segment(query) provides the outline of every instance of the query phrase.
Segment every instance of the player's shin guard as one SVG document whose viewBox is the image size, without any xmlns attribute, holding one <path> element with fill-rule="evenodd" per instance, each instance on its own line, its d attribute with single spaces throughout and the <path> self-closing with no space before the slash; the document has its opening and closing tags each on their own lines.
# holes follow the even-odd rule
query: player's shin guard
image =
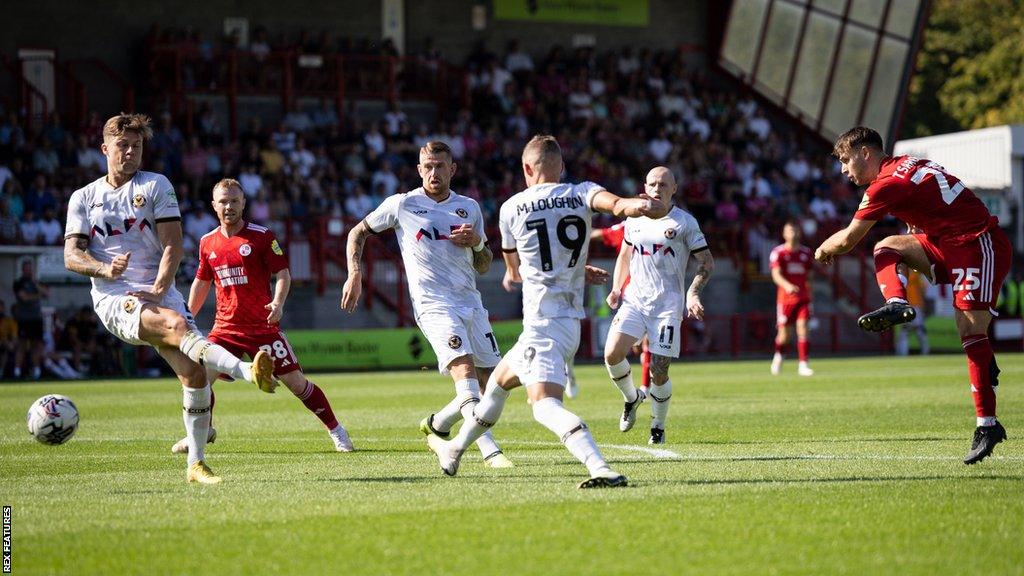
<svg viewBox="0 0 1024 576">
<path fill-rule="evenodd" d="M 207 443 L 211 417 L 211 387 L 207 384 L 202 388 L 193 388 L 183 387 L 183 417 L 188 447 L 188 464 L 190 465 L 205 458 L 205 447 Z"/>
<path fill-rule="evenodd" d="M 251 371 L 247 369 L 248 365 L 219 345 L 215 344 L 196 332 L 189 330 L 183 336 L 178 348 L 188 357 L 199 364 L 222 373 L 227 374 L 234 378 L 248 381 L 252 380 Z"/>
<path fill-rule="evenodd" d="M 652 384 L 649 395 L 652 401 L 652 422 L 651 427 L 664 430 L 672 394 L 672 384 L 671 379 L 667 379 L 663 385 Z"/>
<path fill-rule="evenodd" d="M 798 339 L 797 346 L 798 354 L 798 358 L 800 362 L 806 362 L 808 359 L 808 354 L 809 344 L 806 339 Z"/>
<path fill-rule="evenodd" d="M 625 359 L 614 365 L 605 364 L 608 373 L 616 387 L 620 390 L 626 402 L 634 402 L 637 398 L 637 391 L 634 385 L 628 360 Z"/>
<path fill-rule="evenodd" d="M 321 389 L 316 385 L 307 379 L 305 388 L 301 393 L 296 395 L 306 408 L 311 412 L 326 426 L 329 431 L 334 429 L 339 425 L 331 406 L 328 400 Z"/>
<path fill-rule="evenodd" d="M 610 471 L 585 423 L 576 415 L 565 409 L 561 401 L 556 398 L 547 397 L 533 403 L 533 413 L 536 420 L 559 437 L 573 456 L 586 466 L 592 477 Z"/>
<path fill-rule="evenodd" d="M 496 381 L 492 378 L 482 399 L 475 405 L 471 417 L 466 418 L 457 435 L 451 442 L 451 446 L 460 452 L 465 450 L 492 427 L 500 417 L 507 399 L 510 393 L 498 385 Z"/>
<path fill-rule="evenodd" d="M 888 302 L 894 298 L 899 299 L 906 303 L 907 294 L 904 283 L 900 279 L 897 268 L 903 257 L 898 251 L 891 248 L 879 248 L 874 251 L 874 259 L 876 274 L 876 280 L 884 298 Z"/>
<path fill-rule="evenodd" d="M 1000 371 L 996 363 L 990 341 L 985 334 L 962 337 L 962 344 L 967 356 L 968 369 L 972 392 L 975 405 L 978 426 L 993 426 L 996 421 L 996 388 L 998 384 L 998 376 Z"/>
</svg>

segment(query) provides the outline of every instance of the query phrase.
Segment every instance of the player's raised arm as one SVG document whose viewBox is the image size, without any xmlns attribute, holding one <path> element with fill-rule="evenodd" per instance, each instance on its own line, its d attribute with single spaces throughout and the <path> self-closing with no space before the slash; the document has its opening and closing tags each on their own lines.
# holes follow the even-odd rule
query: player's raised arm
<svg viewBox="0 0 1024 576">
<path fill-rule="evenodd" d="M 699 320 L 703 320 L 704 316 L 704 308 L 700 299 L 700 295 L 707 283 L 714 269 L 714 259 L 709 249 L 706 247 L 690 254 L 696 263 L 697 270 L 695 276 L 690 285 L 687 292 L 687 310 L 689 315 Z"/>
<path fill-rule="evenodd" d="M 606 190 L 601 190 L 594 194 L 591 201 L 592 210 L 621 218 L 645 216 L 664 211 L 663 203 L 656 199 L 644 198 L 624 198 L 616 195 Z"/>
<path fill-rule="evenodd" d="M 291 279 L 290 271 L 287 267 L 276 273 L 275 289 L 273 300 L 264 307 L 269 311 L 267 318 L 267 322 L 271 324 L 278 324 L 283 314 L 283 307 L 288 295 L 290 291 Z"/>
<path fill-rule="evenodd" d="M 877 221 L 871 220 L 863 220 L 854 218 L 848 226 L 836 232 L 822 243 L 815 252 L 815 259 L 825 264 L 831 264 L 835 256 L 847 253 L 859 243 Z"/>
<path fill-rule="evenodd" d="M 630 245 L 623 241 L 616 259 L 613 275 L 612 288 L 606 300 L 611 309 L 618 309 L 621 302 L 621 291 L 626 278 L 629 273 L 629 268 L 631 260 L 631 253 L 632 249 Z"/>
</svg>

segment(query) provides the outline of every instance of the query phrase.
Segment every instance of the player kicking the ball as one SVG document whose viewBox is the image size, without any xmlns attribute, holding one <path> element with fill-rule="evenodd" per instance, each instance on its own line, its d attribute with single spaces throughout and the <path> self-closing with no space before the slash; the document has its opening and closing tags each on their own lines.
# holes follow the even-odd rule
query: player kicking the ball
<svg viewBox="0 0 1024 576">
<path fill-rule="evenodd" d="M 523 171 L 528 188 L 507 200 L 501 207 L 499 219 L 506 270 L 505 282 L 523 282 L 523 332 L 515 345 L 495 368 L 482 399 L 450 442 L 435 435 L 427 436 L 428 444 L 438 457 L 441 469 L 446 475 L 455 476 L 461 457 L 470 444 L 497 423 L 511 390 L 521 385 L 526 386 L 535 419 L 555 434 L 572 454 L 588 468 L 591 477 L 580 484 L 580 488 L 626 486 L 626 477 L 610 470 L 585 423 L 562 405 L 567 367 L 577 350 L 580 336 L 580 319 L 584 317 L 583 300 L 585 283 L 594 270 L 585 268 L 593 213 L 600 212 L 622 217 L 657 214 L 664 209 L 658 200 L 620 198 L 594 183 L 568 184 L 559 183 L 564 167 L 559 143 L 551 136 L 536 136 L 525 147 L 522 157 Z"/>
<path fill-rule="evenodd" d="M 220 346 L 202 336 L 172 280 L 183 256 L 181 219 L 174 190 L 165 176 L 139 170 L 145 141 L 153 135 L 148 116 L 123 113 L 104 123 L 102 150 L 107 159 L 108 175 L 76 191 L 69 200 L 64 256 L 66 269 L 92 278 L 91 293 L 95 311 L 108 331 L 130 345 L 153 345 L 181 380 L 188 456 L 187 481 L 210 484 L 222 482 L 203 461 L 210 423 L 211 393 L 205 367 L 252 382 L 265 392 L 273 392 L 272 359 L 264 351 L 254 356 L 252 364 L 243 362 Z"/>
<path fill-rule="evenodd" d="M 451 192 L 450 181 L 456 170 L 450 147 L 442 142 L 429 142 L 420 149 L 418 171 L 422 179 L 422 187 L 409 192 L 390 196 L 350 231 L 347 244 L 348 278 L 344 284 L 341 307 L 350 312 L 355 309 L 362 287 L 361 258 L 366 237 L 395 228 L 407 276 L 417 324 L 431 345 L 438 359 L 438 370 L 454 379 L 456 397 L 439 411 L 424 418 L 420 425 L 421 433 L 448 437 L 452 426 L 464 417 L 470 417 L 481 393 L 480 381 L 485 383 L 501 356 L 476 284 L 475 275 L 486 273 L 494 256 L 486 244 L 482 213 L 476 200 Z M 488 466 L 498 468 L 514 466 L 488 433 L 475 441 Z"/>
<path fill-rule="evenodd" d="M 863 330 L 880 332 L 915 319 L 916 311 L 907 301 L 906 288 L 897 267 L 903 263 L 937 283 L 953 284 L 956 325 L 967 357 L 969 377 L 976 410 L 977 425 L 971 447 L 964 459 L 965 464 L 973 464 L 986 458 L 998 443 L 1006 439 L 1005 429 L 996 417 L 996 393 L 999 371 L 987 334 L 997 296 L 1010 265 L 1012 248 L 1007 237 L 981 200 L 957 178 L 936 163 L 911 156 L 889 157 L 884 152 L 881 136 L 870 128 L 856 127 L 840 136 L 834 147 L 834 154 L 842 164 L 842 170 L 857 186 L 869 185 L 858 210 L 849 226 L 830 237 L 816 250 L 815 258 L 828 265 L 835 256 L 849 252 L 878 220 L 889 214 L 907 223 L 915 233 L 890 236 L 878 242 L 874 249 L 877 282 L 886 301 L 884 306 L 861 317 L 858 322 Z"/>
<path fill-rule="evenodd" d="M 604 351 L 606 368 L 613 382 L 623 395 L 624 406 L 619 429 L 627 433 L 635 423 L 638 408 L 647 395 L 634 386 L 627 354 L 640 339 L 647 335 L 650 352 L 652 419 L 649 444 L 665 443 L 665 427 L 672 391 L 672 384 L 668 372 L 671 359 L 679 356 L 681 344 L 680 331 L 685 313 L 701 321 L 705 315 L 700 296 L 714 268 L 714 261 L 704 236 L 695 218 L 688 212 L 672 205 L 671 200 L 676 190 L 675 177 L 667 167 L 656 167 L 649 172 L 645 181 L 645 197 L 658 200 L 664 208 L 647 216 L 628 218 L 625 223 L 625 236 L 615 265 L 613 287 L 607 298 L 608 305 L 617 311 L 610 328 Z M 698 265 L 695 276 L 687 291 L 685 283 L 687 265 L 691 255 Z M 631 279 L 625 289 L 620 290 L 627 276 Z"/>
<path fill-rule="evenodd" d="M 247 222 L 242 218 L 245 206 L 245 195 L 240 183 L 232 179 L 223 179 L 213 187 L 212 204 L 221 225 L 201 238 L 199 248 L 199 265 L 189 295 L 188 306 L 193 315 L 198 314 L 207 298 L 212 283 L 216 284 L 216 299 L 217 307 L 214 327 L 207 339 L 238 355 L 247 354 L 254 357 L 262 351 L 272 357 L 274 362 L 273 374 L 325 425 L 337 452 L 352 452 L 353 446 L 346 430 L 337 420 L 329 402 L 321 389 L 305 377 L 287 338 L 279 326 L 291 282 L 288 260 L 273 233 L 269 229 Z M 186 452 L 185 438 L 171 447 L 174 453 Z M 273 297 L 269 290 L 272 274 L 277 276 Z M 209 442 L 216 438 L 216 430 L 210 426 Z M 219 375 L 214 372 L 210 374 L 211 384 Z"/>
</svg>

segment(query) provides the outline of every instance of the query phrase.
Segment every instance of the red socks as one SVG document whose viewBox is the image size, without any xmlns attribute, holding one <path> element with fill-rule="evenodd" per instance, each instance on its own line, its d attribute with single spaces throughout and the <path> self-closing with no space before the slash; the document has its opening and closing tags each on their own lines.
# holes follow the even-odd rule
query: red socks
<svg viewBox="0 0 1024 576">
<path fill-rule="evenodd" d="M 297 396 L 303 403 L 307 409 L 314 413 L 329 430 L 332 430 L 338 426 L 338 422 L 334 414 L 330 404 L 326 397 L 320 388 L 311 382 L 307 380 L 307 386 L 304 392 Z"/>
<path fill-rule="evenodd" d="M 798 340 L 797 344 L 798 354 L 799 361 L 806 362 L 808 358 L 808 351 L 809 345 L 807 340 Z"/>
<path fill-rule="evenodd" d="M 874 259 L 876 274 L 876 280 L 885 300 L 888 301 L 892 298 L 899 298 L 906 301 L 907 296 L 905 287 L 898 277 L 897 266 L 901 261 L 902 257 L 898 251 L 890 248 L 879 248 L 874 251 Z"/>
<path fill-rule="evenodd" d="M 646 391 L 650 386 L 650 372 L 651 354 L 645 345 L 642 350 L 641 354 L 642 366 L 642 386 Z"/>
<path fill-rule="evenodd" d="M 986 335 L 971 335 L 962 338 L 962 344 L 967 356 L 968 369 L 972 392 L 976 410 L 976 416 L 980 418 L 996 416 L 996 397 L 993 385 L 997 383 L 997 378 L 999 371 L 996 365 L 990 341 Z"/>
<path fill-rule="evenodd" d="M 775 347 L 775 353 L 780 355 L 784 355 L 785 351 L 785 344 L 780 342 L 777 338 L 774 343 Z"/>
</svg>

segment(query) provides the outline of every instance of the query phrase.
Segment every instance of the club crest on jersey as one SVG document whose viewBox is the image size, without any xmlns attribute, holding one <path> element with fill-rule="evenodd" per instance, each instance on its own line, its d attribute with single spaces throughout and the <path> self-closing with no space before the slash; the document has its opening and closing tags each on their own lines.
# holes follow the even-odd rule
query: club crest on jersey
<svg viewBox="0 0 1024 576">
<path fill-rule="evenodd" d="M 448 343 L 449 347 L 454 350 L 460 348 L 462 345 L 462 340 L 460 336 L 456 335 L 453 335 L 449 338 Z"/>
<path fill-rule="evenodd" d="M 283 251 L 276 239 L 274 239 L 271 244 L 271 248 L 273 253 L 279 256 L 283 256 Z"/>
<path fill-rule="evenodd" d="M 665 230 L 664 235 L 667 239 L 673 239 L 676 235 L 676 231 L 674 228 L 670 228 Z"/>
<path fill-rule="evenodd" d="M 140 193 L 136 193 L 132 199 L 132 203 L 135 208 L 140 208 L 144 207 L 146 203 L 146 199 L 144 195 Z"/>
<path fill-rule="evenodd" d="M 251 245 L 247 243 L 248 244 L 242 244 L 239 248 L 239 254 L 244 257 L 250 255 L 252 251 Z"/>
<path fill-rule="evenodd" d="M 134 312 L 136 308 L 138 303 L 137 299 L 133 297 L 129 297 L 124 300 L 123 304 L 123 308 L 126 313 L 130 314 Z"/>
<path fill-rule="evenodd" d="M 468 213 L 465 209 L 461 208 L 458 208 L 455 212 L 457 216 L 458 216 L 462 218 L 468 218 Z"/>
</svg>

